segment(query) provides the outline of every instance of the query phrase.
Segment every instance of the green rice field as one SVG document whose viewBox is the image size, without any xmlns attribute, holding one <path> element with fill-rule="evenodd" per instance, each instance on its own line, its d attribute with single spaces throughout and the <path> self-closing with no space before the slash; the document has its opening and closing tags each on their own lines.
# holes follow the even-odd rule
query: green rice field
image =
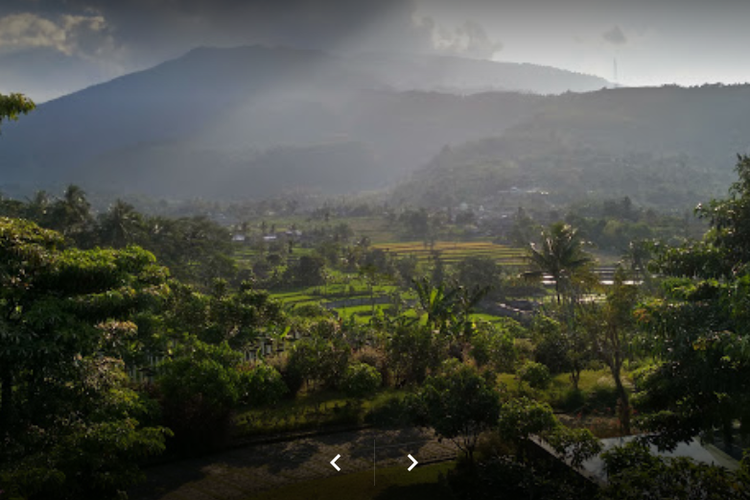
<svg viewBox="0 0 750 500">
<path fill-rule="evenodd" d="M 398 255 L 415 255 L 422 262 L 427 261 L 433 251 L 439 252 L 441 259 L 447 263 L 455 263 L 467 257 L 476 256 L 484 256 L 493 258 L 503 265 L 524 266 L 524 250 L 490 242 L 452 242 L 440 241 L 431 246 L 419 241 L 405 242 L 385 243 L 373 245 L 374 248 L 379 248 Z"/>
</svg>

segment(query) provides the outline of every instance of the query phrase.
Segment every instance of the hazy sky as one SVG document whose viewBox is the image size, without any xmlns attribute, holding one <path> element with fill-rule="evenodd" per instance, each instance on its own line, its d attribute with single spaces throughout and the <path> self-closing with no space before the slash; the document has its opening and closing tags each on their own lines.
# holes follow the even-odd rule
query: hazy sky
<svg viewBox="0 0 750 500">
<path fill-rule="evenodd" d="M 618 67 L 618 82 L 625 85 L 653 85 L 672 83 L 691 85 L 712 82 L 750 82 L 750 66 L 747 62 L 750 32 L 745 25 L 750 18 L 750 2 L 739 0 L 724 1 L 662 0 L 535 0 L 515 1 L 465 0 L 461 1 L 391 0 L 0 0 L 0 91 L 8 91 L 3 84 L 4 61 L 13 58 L 14 84 L 24 84 L 23 78 L 37 78 L 33 85 L 54 89 L 55 82 L 37 81 L 49 59 L 30 56 L 34 53 L 51 52 L 69 57 L 73 69 L 87 65 L 97 71 L 71 70 L 71 85 L 79 85 L 79 80 L 102 79 L 152 65 L 181 54 L 198 45 L 231 46 L 252 43 L 278 44 L 341 51 L 387 50 L 392 51 L 446 53 L 505 61 L 538 63 L 614 79 L 614 58 Z M 66 58 L 56 70 L 64 74 Z"/>
</svg>

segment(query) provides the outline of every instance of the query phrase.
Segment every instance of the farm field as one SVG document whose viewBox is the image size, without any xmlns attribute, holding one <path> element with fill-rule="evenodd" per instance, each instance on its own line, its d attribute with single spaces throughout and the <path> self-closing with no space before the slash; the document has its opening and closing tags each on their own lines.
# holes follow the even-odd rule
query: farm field
<svg viewBox="0 0 750 500">
<path fill-rule="evenodd" d="M 432 251 L 439 252 L 441 259 L 448 264 L 453 264 L 467 257 L 478 256 L 495 258 L 499 264 L 513 266 L 524 266 L 524 250 L 490 242 L 458 242 L 438 241 L 432 247 L 420 241 L 407 242 L 382 243 L 373 245 L 374 248 L 382 249 L 392 254 L 401 255 L 415 255 L 422 262 L 426 262 L 430 257 Z"/>
</svg>

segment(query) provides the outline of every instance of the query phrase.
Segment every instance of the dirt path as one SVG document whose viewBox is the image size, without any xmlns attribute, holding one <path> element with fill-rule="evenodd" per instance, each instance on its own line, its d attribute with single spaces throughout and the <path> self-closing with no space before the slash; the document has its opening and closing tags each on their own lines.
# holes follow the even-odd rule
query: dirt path
<svg viewBox="0 0 750 500">
<path fill-rule="evenodd" d="M 258 492 L 291 483 L 373 469 L 373 451 L 375 456 L 375 481 L 378 468 L 403 466 L 405 470 L 411 465 L 408 453 L 421 463 L 453 458 L 457 452 L 451 441 L 438 442 L 430 432 L 414 430 L 383 431 L 368 429 L 300 439 L 288 442 L 251 446 L 205 457 L 157 466 L 147 470 L 148 481 L 131 492 L 131 500 L 240 500 Z M 329 462 L 338 454 L 342 455 L 336 463 L 342 469 L 338 473 Z"/>
</svg>

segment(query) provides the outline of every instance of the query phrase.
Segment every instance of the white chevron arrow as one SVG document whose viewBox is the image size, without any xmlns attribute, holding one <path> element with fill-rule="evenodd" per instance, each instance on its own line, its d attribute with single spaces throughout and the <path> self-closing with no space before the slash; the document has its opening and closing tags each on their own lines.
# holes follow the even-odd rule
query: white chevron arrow
<svg viewBox="0 0 750 500">
<path fill-rule="evenodd" d="M 408 469 L 408 471 L 411 471 L 418 463 L 418 461 L 410 454 L 408 454 L 408 458 L 410 458 L 411 459 L 413 463 Z"/>
<path fill-rule="evenodd" d="M 338 471 L 340 471 L 341 470 L 339 466 L 335 463 L 341 456 L 342 455 L 338 454 L 337 455 L 334 459 L 330 461 L 330 464 Z"/>
</svg>

